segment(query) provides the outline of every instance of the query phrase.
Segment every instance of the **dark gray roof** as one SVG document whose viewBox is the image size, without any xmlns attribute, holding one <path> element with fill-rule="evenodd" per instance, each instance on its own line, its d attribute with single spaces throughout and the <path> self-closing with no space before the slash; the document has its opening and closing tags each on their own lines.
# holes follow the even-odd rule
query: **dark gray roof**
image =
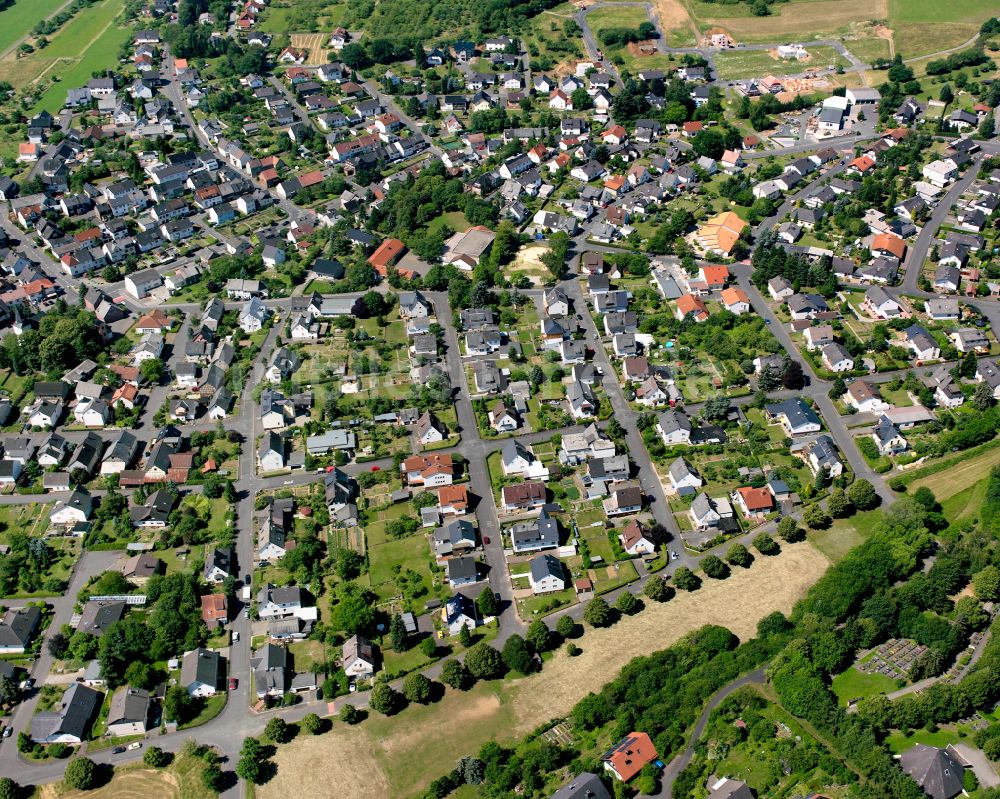
<svg viewBox="0 0 1000 799">
<path fill-rule="evenodd" d="M 103 694 L 75 681 L 64 694 L 59 710 L 35 714 L 31 722 L 31 735 L 34 740 L 41 741 L 56 735 L 68 735 L 83 740 L 90 721 L 103 698 Z"/>
<path fill-rule="evenodd" d="M 9 647 L 27 646 L 39 625 L 41 616 L 40 609 L 35 606 L 27 606 L 20 609 L 7 611 L 0 626 L 0 646 Z"/>
<path fill-rule="evenodd" d="M 597 775 L 589 772 L 583 772 L 575 777 L 568 783 L 557 790 L 549 799 L 611 799 L 611 795 Z"/>
<path fill-rule="evenodd" d="M 949 750 L 918 744 L 901 754 L 900 761 L 901 768 L 933 799 L 950 799 L 963 791 L 963 768 Z"/>
<path fill-rule="evenodd" d="M 562 562 L 554 556 L 549 554 L 544 554 L 536 557 L 530 561 L 531 574 L 533 582 L 537 582 L 549 576 L 554 576 L 561 580 L 565 580 L 565 574 Z"/>
</svg>

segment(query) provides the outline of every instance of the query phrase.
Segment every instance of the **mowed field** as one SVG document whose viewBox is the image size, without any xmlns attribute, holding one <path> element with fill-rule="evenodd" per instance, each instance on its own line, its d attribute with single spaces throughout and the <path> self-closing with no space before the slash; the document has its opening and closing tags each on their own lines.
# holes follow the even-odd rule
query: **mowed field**
<svg viewBox="0 0 1000 799">
<path fill-rule="evenodd" d="M 908 489 L 910 493 L 921 487 L 928 487 L 940 502 L 962 492 L 976 488 L 977 483 L 987 477 L 992 468 L 1000 464 L 1000 445 L 965 459 L 959 459 L 950 467 L 934 474 L 916 480 L 909 485 Z"/>
<path fill-rule="evenodd" d="M 78 14 L 52 37 L 49 46 L 19 60 L 12 52 L 0 60 L 0 79 L 9 81 L 18 89 L 40 81 L 49 82 L 58 77 L 42 94 L 34 110 L 48 109 L 51 113 L 57 111 L 64 104 L 66 89 L 84 84 L 95 71 L 100 71 L 116 64 L 120 47 L 130 36 L 129 29 L 115 23 L 124 6 L 124 0 L 105 0 Z"/>
<path fill-rule="evenodd" d="M 158 770 L 146 768 L 140 763 L 117 768 L 110 782 L 92 791 L 78 791 L 68 789 L 60 782 L 40 786 L 34 795 L 38 799 L 211 799 L 219 794 L 207 790 L 200 781 L 204 763 L 200 757 L 179 755 L 168 768 Z"/>
<path fill-rule="evenodd" d="M 750 16 L 746 4 L 722 5 L 689 1 L 688 9 L 701 31 L 716 27 L 724 28 L 739 41 L 781 43 L 786 40 L 810 40 L 845 33 L 858 23 L 888 17 L 888 0 L 808 0 L 776 4 L 771 7 L 775 14 L 765 17 Z"/>
<path fill-rule="evenodd" d="M 3 53 L 26 36 L 37 23 L 51 16 L 67 2 L 67 0 L 17 0 L 13 5 L 0 13 L 0 53 Z"/>
<path fill-rule="evenodd" d="M 562 650 L 546 663 L 542 672 L 529 677 L 479 685 L 465 694 L 448 690 L 439 704 L 409 707 L 396 717 L 385 718 L 375 714 L 353 729 L 335 721 L 333 731 L 318 737 L 301 736 L 277 752 L 277 776 L 256 790 L 256 799 L 327 799 L 338 794 L 363 799 L 413 795 L 452 767 L 461 755 L 475 752 L 485 741 L 495 738 L 510 742 L 572 707 L 577 700 L 611 680 L 630 659 L 669 646 L 685 634 L 706 624 L 723 624 L 745 640 L 754 634 L 759 619 L 776 610 L 787 612 L 826 569 L 830 561 L 809 543 L 787 546 L 778 558 L 758 558 L 750 569 L 737 569 L 727 581 L 707 581 L 700 591 L 679 594 L 667 604 L 652 604 L 635 617 L 626 617 L 610 629 L 589 630 L 579 642 L 583 653 L 571 659 Z M 455 747 L 455 730 L 461 730 L 461 746 Z"/>
</svg>

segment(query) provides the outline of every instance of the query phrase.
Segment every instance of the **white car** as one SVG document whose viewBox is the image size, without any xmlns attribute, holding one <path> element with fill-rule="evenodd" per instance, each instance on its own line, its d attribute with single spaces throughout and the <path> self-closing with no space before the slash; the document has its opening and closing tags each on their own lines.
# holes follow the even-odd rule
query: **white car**
<svg viewBox="0 0 1000 799">
<path fill-rule="evenodd" d="M 142 747 L 142 743 L 137 741 L 130 744 L 129 743 L 128 749 L 131 750 L 136 750 Z"/>
<path fill-rule="evenodd" d="M 240 639 L 240 633 L 237 631 L 233 631 L 232 634 L 232 642 L 235 643 L 239 641 Z"/>
</svg>

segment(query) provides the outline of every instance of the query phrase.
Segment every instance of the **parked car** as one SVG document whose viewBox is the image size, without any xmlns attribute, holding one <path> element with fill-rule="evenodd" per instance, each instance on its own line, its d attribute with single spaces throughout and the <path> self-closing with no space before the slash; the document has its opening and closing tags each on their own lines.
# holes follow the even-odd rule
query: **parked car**
<svg viewBox="0 0 1000 799">
<path fill-rule="evenodd" d="M 238 679 L 234 677 L 230 677 L 228 681 L 228 689 L 231 691 L 235 690 L 238 686 Z"/>
<path fill-rule="evenodd" d="M 484 536 L 483 539 L 483 543 L 486 545 L 490 545 L 491 541 L 489 536 Z"/>
<path fill-rule="evenodd" d="M 129 743 L 128 749 L 131 750 L 136 750 L 142 747 L 142 742 L 137 741 L 130 744 Z"/>
<path fill-rule="evenodd" d="M 12 735 L 13 731 L 12 727 L 8 725 L 4 729 L 2 734 L 3 738 L 8 738 Z"/>
<path fill-rule="evenodd" d="M 123 746 L 117 746 L 112 749 L 112 754 L 118 754 L 122 753 L 126 751 L 126 748 Z"/>
</svg>

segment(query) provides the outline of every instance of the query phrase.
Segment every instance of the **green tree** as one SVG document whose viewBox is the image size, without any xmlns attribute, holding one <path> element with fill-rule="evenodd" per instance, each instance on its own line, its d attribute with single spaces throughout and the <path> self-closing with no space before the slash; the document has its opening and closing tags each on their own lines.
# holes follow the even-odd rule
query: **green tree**
<svg viewBox="0 0 1000 799">
<path fill-rule="evenodd" d="M 689 591 L 697 590 L 700 586 L 700 579 L 687 566 L 681 566 L 676 569 L 673 576 L 673 580 L 678 589 Z"/>
<path fill-rule="evenodd" d="M 777 531 L 780 538 L 785 541 L 790 543 L 799 540 L 801 536 L 801 532 L 794 517 L 786 516 L 781 518 L 778 524 Z"/>
<path fill-rule="evenodd" d="M 332 605 L 331 622 L 335 629 L 343 630 L 348 636 L 366 632 L 373 627 L 375 615 L 375 597 L 374 593 L 355 582 L 347 582 L 341 586 Z"/>
<path fill-rule="evenodd" d="M 302 720 L 302 728 L 311 735 L 317 735 L 321 733 L 323 728 L 323 720 L 315 713 L 308 713 Z"/>
<path fill-rule="evenodd" d="M 534 619 L 529 626 L 525 637 L 534 650 L 538 652 L 544 652 L 548 650 L 551 644 L 551 632 L 545 623 L 543 619 Z"/>
<path fill-rule="evenodd" d="M 807 526 L 813 529 L 824 529 L 830 525 L 831 521 L 829 514 L 816 502 L 806 508 L 803 514 L 803 520 Z"/>
<path fill-rule="evenodd" d="M 847 492 L 849 500 L 854 507 L 860 510 L 869 510 L 875 507 L 879 504 L 879 498 L 871 482 L 864 479 L 860 479 L 854 481 L 849 487 Z"/>
<path fill-rule="evenodd" d="M 479 595 L 476 601 L 477 607 L 480 613 L 484 618 L 499 615 L 499 607 L 495 595 L 490 586 L 488 584 Z"/>
<path fill-rule="evenodd" d="M 716 579 L 724 579 L 729 576 L 730 570 L 722 560 L 714 555 L 708 555 L 700 561 L 700 565 L 706 576 Z"/>
<path fill-rule="evenodd" d="M 568 615 L 563 615 L 558 620 L 556 624 L 556 631 L 562 638 L 567 639 L 572 638 L 578 633 L 577 625 L 573 618 Z"/>
<path fill-rule="evenodd" d="M 752 541 L 753 546 L 763 555 L 773 555 L 778 553 L 780 549 L 772 537 L 766 533 L 759 533 Z"/>
<path fill-rule="evenodd" d="M 400 614 L 397 613 L 393 615 L 390 625 L 390 644 L 393 651 L 400 653 L 405 651 L 407 635 L 404 623 Z"/>
<path fill-rule="evenodd" d="M 827 508 L 831 516 L 836 519 L 844 518 L 850 515 L 853 508 L 851 503 L 844 489 L 838 487 L 833 489 L 827 501 Z"/>
<path fill-rule="evenodd" d="M 525 640 L 520 635 L 514 634 L 505 643 L 501 655 L 504 663 L 509 669 L 524 675 L 528 674 L 534 670 L 534 662 L 531 649 Z"/>
<path fill-rule="evenodd" d="M 164 697 L 163 708 L 164 718 L 169 721 L 175 721 L 179 723 L 183 723 L 190 719 L 193 709 L 193 703 L 192 699 L 185 689 L 175 685 L 168 688 Z"/>
<path fill-rule="evenodd" d="M 206 764 L 201 774 L 201 781 L 204 787 L 209 791 L 217 793 L 221 790 L 223 779 L 221 769 L 218 763 L 214 761 Z M 260 777 L 259 773 L 260 768 L 258 763 L 255 772 L 253 767 L 244 766 L 244 770 L 253 776 L 252 782 L 256 782 Z M 236 773 L 241 776 L 239 770 L 241 761 L 237 765 Z"/>
<path fill-rule="evenodd" d="M 372 689 L 370 697 L 370 706 L 377 712 L 387 716 L 392 715 L 398 711 L 399 707 L 399 694 L 388 683 L 382 682 L 378 682 Z"/>
<path fill-rule="evenodd" d="M 951 87 L 948 83 L 942 84 L 939 94 L 940 101 L 946 104 L 950 104 L 954 99 L 954 94 Z"/>
<path fill-rule="evenodd" d="M 0 779 L 0 799 L 18 799 L 21 795 L 21 786 L 10 777 L 4 777 Z"/>
<path fill-rule="evenodd" d="M 753 561 L 753 557 L 746 547 L 740 543 L 733 543 L 728 549 L 725 556 L 725 561 L 731 565 L 746 567 L 750 566 Z"/>
<path fill-rule="evenodd" d="M 95 787 L 97 775 L 96 763 L 88 758 L 84 757 L 74 757 L 68 764 L 64 773 L 64 782 L 69 788 L 84 791 L 89 790 Z"/>
<path fill-rule="evenodd" d="M 288 724 L 281 717 L 273 717 L 267 722 L 264 732 L 265 737 L 271 742 L 279 744 L 285 743 L 289 740 L 291 731 Z"/>
<path fill-rule="evenodd" d="M 341 708 L 340 715 L 340 720 L 349 725 L 357 724 L 362 718 L 362 713 L 358 708 L 351 704 L 346 704 Z"/>
<path fill-rule="evenodd" d="M 596 597 L 587 603 L 583 616 L 584 621 L 593 627 L 598 628 L 609 626 L 613 621 L 611 609 L 603 598 Z"/>
<path fill-rule="evenodd" d="M 467 648 L 471 646 L 473 642 L 472 632 L 468 624 L 464 624 L 460 627 L 459 634 L 459 643 L 463 648 Z"/>
<path fill-rule="evenodd" d="M 651 600 L 658 602 L 665 602 L 672 598 L 674 591 L 672 587 L 663 579 L 657 575 L 651 575 L 644 586 L 644 595 Z"/>
<path fill-rule="evenodd" d="M 148 383 L 155 385 L 160 383 L 165 373 L 165 366 L 162 360 L 158 358 L 154 358 L 143 361 L 139 367 L 142 378 Z"/>
<path fill-rule="evenodd" d="M 172 759 L 172 755 L 163 751 L 160 747 L 152 746 L 144 751 L 143 760 L 144 764 L 153 768 L 162 768 L 169 764 Z"/>
<path fill-rule="evenodd" d="M 973 575 L 972 582 L 976 595 L 981 601 L 988 601 L 993 602 L 1000 601 L 1000 568 L 994 565 L 989 565 Z"/>
<path fill-rule="evenodd" d="M 615 604 L 615 608 L 623 615 L 631 615 L 637 612 L 641 609 L 641 602 L 630 591 L 625 590 L 618 597 Z"/>
<path fill-rule="evenodd" d="M 408 675 L 404 680 L 402 688 L 402 692 L 408 701 L 420 704 L 425 704 L 430 700 L 433 690 L 433 685 L 430 679 L 417 671 Z"/>
<path fill-rule="evenodd" d="M 504 663 L 500 653 L 494 648 L 485 642 L 480 642 L 469 649 L 466 654 L 465 665 L 470 674 L 477 679 L 494 679 L 502 675 Z"/>
<path fill-rule="evenodd" d="M 450 687 L 456 690 L 465 690 L 470 684 L 471 678 L 468 671 L 462 663 L 455 659 L 448 659 L 443 663 L 441 674 L 441 680 Z"/>
</svg>

